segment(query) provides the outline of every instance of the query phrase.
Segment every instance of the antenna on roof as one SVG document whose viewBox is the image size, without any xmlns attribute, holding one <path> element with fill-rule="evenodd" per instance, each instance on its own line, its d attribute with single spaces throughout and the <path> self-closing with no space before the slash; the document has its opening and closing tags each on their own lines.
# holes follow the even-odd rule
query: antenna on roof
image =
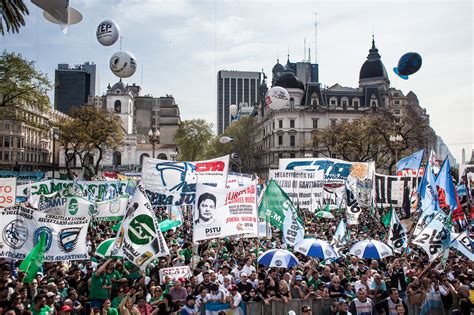
<svg viewBox="0 0 474 315">
<path fill-rule="evenodd" d="M 318 23 L 317 18 L 318 13 L 316 11 L 314 14 L 315 16 L 315 20 L 314 24 L 315 30 L 314 36 L 315 44 L 315 61 L 316 65 L 318 63 L 317 52 L 317 27 Z"/>
<path fill-rule="evenodd" d="M 303 62 L 304 62 L 308 61 L 306 59 L 306 38 L 304 38 L 304 57 Z"/>
</svg>

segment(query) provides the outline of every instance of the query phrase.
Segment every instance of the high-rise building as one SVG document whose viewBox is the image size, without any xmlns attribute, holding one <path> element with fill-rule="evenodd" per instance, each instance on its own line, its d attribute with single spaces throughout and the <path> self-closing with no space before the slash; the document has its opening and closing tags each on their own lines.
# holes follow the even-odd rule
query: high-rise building
<svg viewBox="0 0 474 315">
<path fill-rule="evenodd" d="M 229 105 L 234 104 L 238 106 L 245 103 L 249 106 L 257 107 L 258 99 L 258 87 L 260 86 L 261 76 L 261 72 L 232 71 L 220 70 L 217 75 L 217 124 L 218 134 L 222 134 L 229 124 L 230 120 Z"/>
<path fill-rule="evenodd" d="M 73 106 L 74 107 L 81 106 L 87 103 L 89 96 L 95 96 L 96 74 L 96 65 L 92 63 L 86 62 L 86 63 L 72 67 L 67 64 L 59 64 L 55 72 L 55 88 L 54 103 L 55 109 L 67 114 Z"/>
</svg>

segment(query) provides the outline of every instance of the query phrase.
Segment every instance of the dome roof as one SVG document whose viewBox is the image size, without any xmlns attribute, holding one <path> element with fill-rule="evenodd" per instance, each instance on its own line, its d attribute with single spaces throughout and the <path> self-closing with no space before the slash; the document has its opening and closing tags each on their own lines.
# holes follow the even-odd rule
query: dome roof
<svg viewBox="0 0 474 315">
<path fill-rule="evenodd" d="M 120 81 L 114 84 L 111 89 L 113 91 L 119 90 L 122 91 L 126 91 L 126 88 L 121 79 L 120 80 Z"/>
<path fill-rule="evenodd" d="M 285 70 L 275 83 L 274 86 L 279 86 L 285 88 L 294 88 L 304 90 L 305 86 L 303 82 L 297 77 L 295 75 L 292 71 L 286 70 Z"/>
<path fill-rule="evenodd" d="M 385 68 L 381 60 L 381 56 L 378 52 L 378 50 L 375 46 L 375 42 L 376 41 L 372 40 L 372 46 L 367 57 L 367 59 L 362 66 L 360 71 L 359 80 L 365 79 L 376 78 L 380 78 L 389 79 Z"/>
</svg>

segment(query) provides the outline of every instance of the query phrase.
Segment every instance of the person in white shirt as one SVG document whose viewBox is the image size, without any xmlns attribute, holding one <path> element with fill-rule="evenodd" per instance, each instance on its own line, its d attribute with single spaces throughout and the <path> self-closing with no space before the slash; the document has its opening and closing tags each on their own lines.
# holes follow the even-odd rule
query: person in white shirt
<svg viewBox="0 0 474 315">
<path fill-rule="evenodd" d="M 243 267 L 242 268 L 241 272 L 245 272 L 248 276 L 249 275 L 253 272 L 256 272 L 256 268 L 252 265 L 252 259 L 251 257 L 247 257 L 245 261 L 245 263 Z"/>
<path fill-rule="evenodd" d="M 217 279 L 221 285 L 222 284 L 224 283 L 224 279 L 225 277 L 229 277 L 232 284 L 236 283 L 235 282 L 231 274 L 230 273 L 230 267 L 228 266 L 223 266 L 220 274 L 218 274 Z M 227 288 L 228 284 L 226 287 Z"/>
<path fill-rule="evenodd" d="M 352 301 L 349 307 L 349 312 L 354 315 L 371 315 L 375 314 L 374 309 L 373 303 L 372 303 L 371 299 L 367 298 L 365 289 L 360 289 L 357 293 L 357 298 Z"/>
<path fill-rule="evenodd" d="M 226 301 L 230 303 L 231 307 L 231 312 L 228 312 L 228 314 L 237 315 L 243 315 L 243 312 L 240 306 L 240 304 L 242 300 L 242 298 L 235 285 L 228 287 L 230 294 L 231 295 L 227 296 Z"/>
</svg>

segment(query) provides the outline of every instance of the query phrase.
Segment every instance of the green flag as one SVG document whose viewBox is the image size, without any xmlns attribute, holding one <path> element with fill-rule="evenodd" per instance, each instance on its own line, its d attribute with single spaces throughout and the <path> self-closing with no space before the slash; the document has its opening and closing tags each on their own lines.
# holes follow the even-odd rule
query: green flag
<svg viewBox="0 0 474 315">
<path fill-rule="evenodd" d="M 391 204 L 390 205 L 390 209 L 388 213 L 382 218 L 382 222 L 385 227 L 388 227 L 390 224 L 393 208 Z"/>
<path fill-rule="evenodd" d="M 262 198 L 258 209 L 259 217 L 270 223 L 273 226 L 283 231 L 284 240 L 286 244 L 293 246 L 299 241 L 304 238 L 304 226 L 303 222 L 299 216 L 295 207 L 287 195 L 275 181 L 270 180 Z"/>
<path fill-rule="evenodd" d="M 159 223 L 160 228 L 161 232 L 165 232 L 175 227 L 179 227 L 182 223 L 178 220 L 173 220 L 167 219 Z"/>
<path fill-rule="evenodd" d="M 329 203 L 325 205 L 325 207 L 324 211 L 329 212 L 330 212 L 330 210 Z"/>
<path fill-rule="evenodd" d="M 44 260 L 44 256 L 46 249 L 46 232 L 41 232 L 39 241 L 38 242 L 33 249 L 25 258 L 19 267 L 20 270 L 26 273 L 23 282 L 26 283 L 31 283 L 34 279 L 39 269 L 43 264 Z"/>
</svg>

